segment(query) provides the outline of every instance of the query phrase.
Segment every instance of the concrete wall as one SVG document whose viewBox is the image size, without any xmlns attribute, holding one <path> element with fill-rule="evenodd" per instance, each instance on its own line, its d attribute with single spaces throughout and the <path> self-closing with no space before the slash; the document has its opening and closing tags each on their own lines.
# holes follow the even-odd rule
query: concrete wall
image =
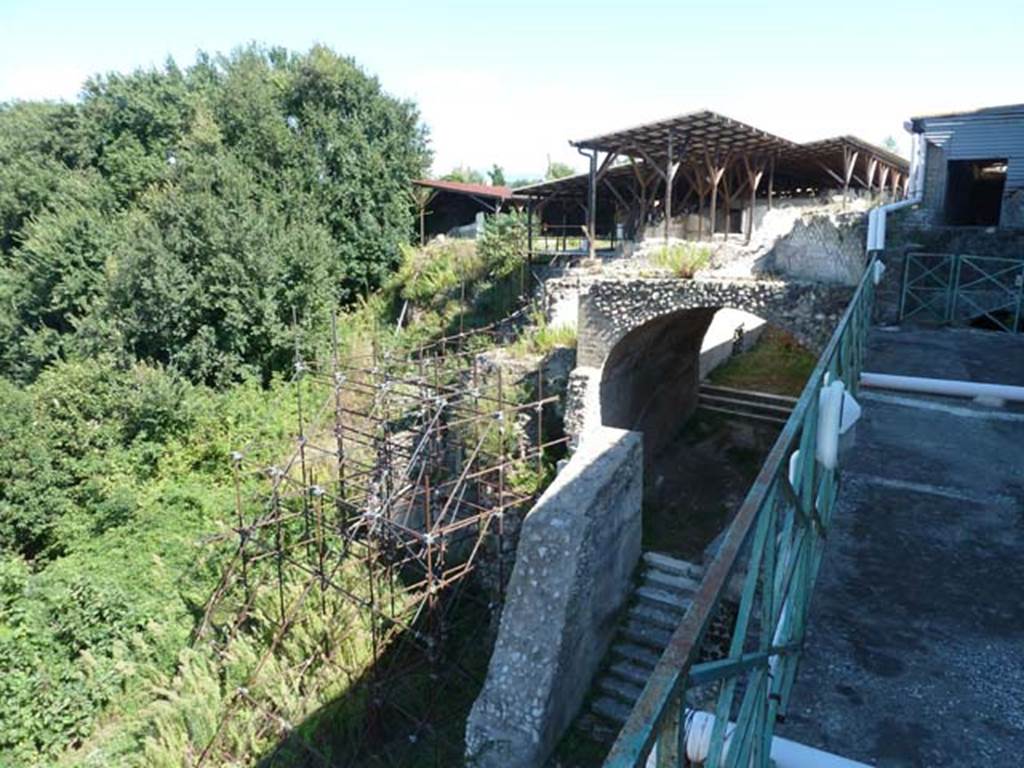
<svg viewBox="0 0 1024 768">
<path fill-rule="evenodd" d="M 696 408 L 700 377 L 700 352 L 703 338 L 716 312 L 714 308 L 684 310 L 660 317 L 631 331 L 614 348 L 603 366 L 600 388 L 601 421 L 604 425 L 639 431 L 643 434 L 645 457 L 650 461 L 674 437 Z"/>
<path fill-rule="evenodd" d="M 714 370 L 739 352 L 747 350 L 757 343 L 766 326 L 764 319 L 750 313 L 730 308 L 723 308 L 716 312 L 702 341 L 700 350 L 699 377 L 702 382 Z"/>
<path fill-rule="evenodd" d="M 472 709 L 466 725 L 466 764 L 480 768 L 532 768 L 543 764 L 581 706 L 614 633 L 620 609 L 627 598 L 641 548 L 642 452 L 639 434 L 605 427 L 590 431 L 573 456 L 524 521 L 496 644 L 484 686 Z"/>
</svg>

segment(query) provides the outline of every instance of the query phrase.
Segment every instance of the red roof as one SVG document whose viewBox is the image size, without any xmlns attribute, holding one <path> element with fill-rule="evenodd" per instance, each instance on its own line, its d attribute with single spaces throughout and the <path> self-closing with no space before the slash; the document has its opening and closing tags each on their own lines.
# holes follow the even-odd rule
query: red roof
<svg viewBox="0 0 1024 768">
<path fill-rule="evenodd" d="M 416 179 L 413 183 L 419 186 L 427 187 L 445 191 L 491 198 L 507 199 L 513 197 L 513 190 L 507 186 L 494 186 L 429 179 Z"/>
</svg>

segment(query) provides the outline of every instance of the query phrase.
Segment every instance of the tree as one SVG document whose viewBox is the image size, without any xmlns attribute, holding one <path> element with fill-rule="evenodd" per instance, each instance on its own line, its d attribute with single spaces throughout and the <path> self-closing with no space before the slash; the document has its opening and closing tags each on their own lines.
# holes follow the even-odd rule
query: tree
<svg viewBox="0 0 1024 768">
<path fill-rule="evenodd" d="M 522 178 L 513 179 L 507 183 L 513 189 L 527 186 L 538 183 L 543 180 L 535 178 L 527 178 Z"/>
<path fill-rule="evenodd" d="M 477 184 L 485 184 L 485 177 L 478 171 L 465 165 L 455 167 L 447 174 L 441 177 L 441 180 L 460 183 Z"/>
<path fill-rule="evenodd" d="M 392 98 L 352 61 L 320 45 L 303 54 L 252 45 L 225 56 L 202 55 L 184 71 L 170 61 L 162 68 L 96 77 L 86 82 L 80 102 L 72 105 L 0 104 L 0 374 L 30 382 L 49 362 L 110 352 L 124 361 L 141 360 L 175 366 L 193 380 L 222 385 L 252 372 L 264 379 L 292 364 L 288 331 L 294 312 L 306 327 L 324 329 L 332 312 L 377 288 L 400 262 L 400 248 L 414 233 L 407 193 L 412 179 L 423 175 L 429 163 L 425 129 L 413 104 Z"/>
<path fill-rule="evenodd" d="M 553 180 L 568 177 L 576 174 L 576 170 L 567 164 L 556 161 L 549 160 L 545 176 L 545 180 Z"/>
<path fill-rule="evenodd" d="M 885 149 L 896 154 L 900 154 L 900 148 L 898 142 L 892 135 L 887 135 L 880 144 Z"/>
<path fill-rule="evenodd" d="M 506 186 L 506 181 L 502 167 L 494 163 L 491 170 L 487 173 L 489 174 L 491 186 Z"/>
</svg>

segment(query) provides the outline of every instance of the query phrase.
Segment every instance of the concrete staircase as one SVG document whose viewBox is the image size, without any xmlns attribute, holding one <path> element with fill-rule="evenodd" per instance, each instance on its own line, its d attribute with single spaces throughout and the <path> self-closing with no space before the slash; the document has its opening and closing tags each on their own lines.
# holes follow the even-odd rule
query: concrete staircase
<svg viewBox="0 0 1024 768">
<path fill-rule="evenodd" d="M 628 716 L 675 629 L 689 606 L 703 576 L 702 567 L 656 552 L 645 552 L 642 557 L 638 585 L 634 591 L 623 619 L 609 652 L 609 662 L 596 679 L 592 691 L 590 714 L 607 726 L 600 730 L 617 732 Z"/>
<path fill-rule="evenodd" d="M 785 423 L 798 401 L 794 398 L 765 393 L 718 386 L 702 383 L 698 395 L 698 407 L 710 411 L 747 419 L 781 425 Z"/>
</svg>

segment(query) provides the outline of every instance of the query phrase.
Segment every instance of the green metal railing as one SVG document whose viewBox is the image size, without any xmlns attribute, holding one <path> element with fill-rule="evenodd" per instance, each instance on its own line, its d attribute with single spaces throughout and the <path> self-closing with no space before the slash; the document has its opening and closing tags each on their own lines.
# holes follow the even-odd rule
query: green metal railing
<svg viewBox="0 0 1024 768">
<path fill-rule="evenodd" d="M 706 766 L 768 766 L 775 719 L 785 713 L 806 625 L 810 600 L 838 492 L 838 472 L 816 461 L 820 392 L 825 385 L 840 378 L 850 392 L 856 392 L 874 303 L 873 259 L 789 418 L 731 526 L 692 603 L 670 641 L 604 763 L 607 768 L 640 768 L 656 747 L 658 768 L 688 765 L 686 731 L 697 717 L 709 737 L 697 758 Z M 742 580 L 739 607 L 727 658 L 697 663 L 701 640 L 733 580 Z M 700 709 L 714 713 L 714 719 L 696 713 Z"/>
<path fill-rule="evenodd" d="M 1015 333 L 1024 332 L 1024 259 L 953 254 L 909 253 L 904 262 L 900 301 L 900 321 L 915 319 L 927 322 L 953 324 L 984 320 L 994 329 Z"/>
</svg>

